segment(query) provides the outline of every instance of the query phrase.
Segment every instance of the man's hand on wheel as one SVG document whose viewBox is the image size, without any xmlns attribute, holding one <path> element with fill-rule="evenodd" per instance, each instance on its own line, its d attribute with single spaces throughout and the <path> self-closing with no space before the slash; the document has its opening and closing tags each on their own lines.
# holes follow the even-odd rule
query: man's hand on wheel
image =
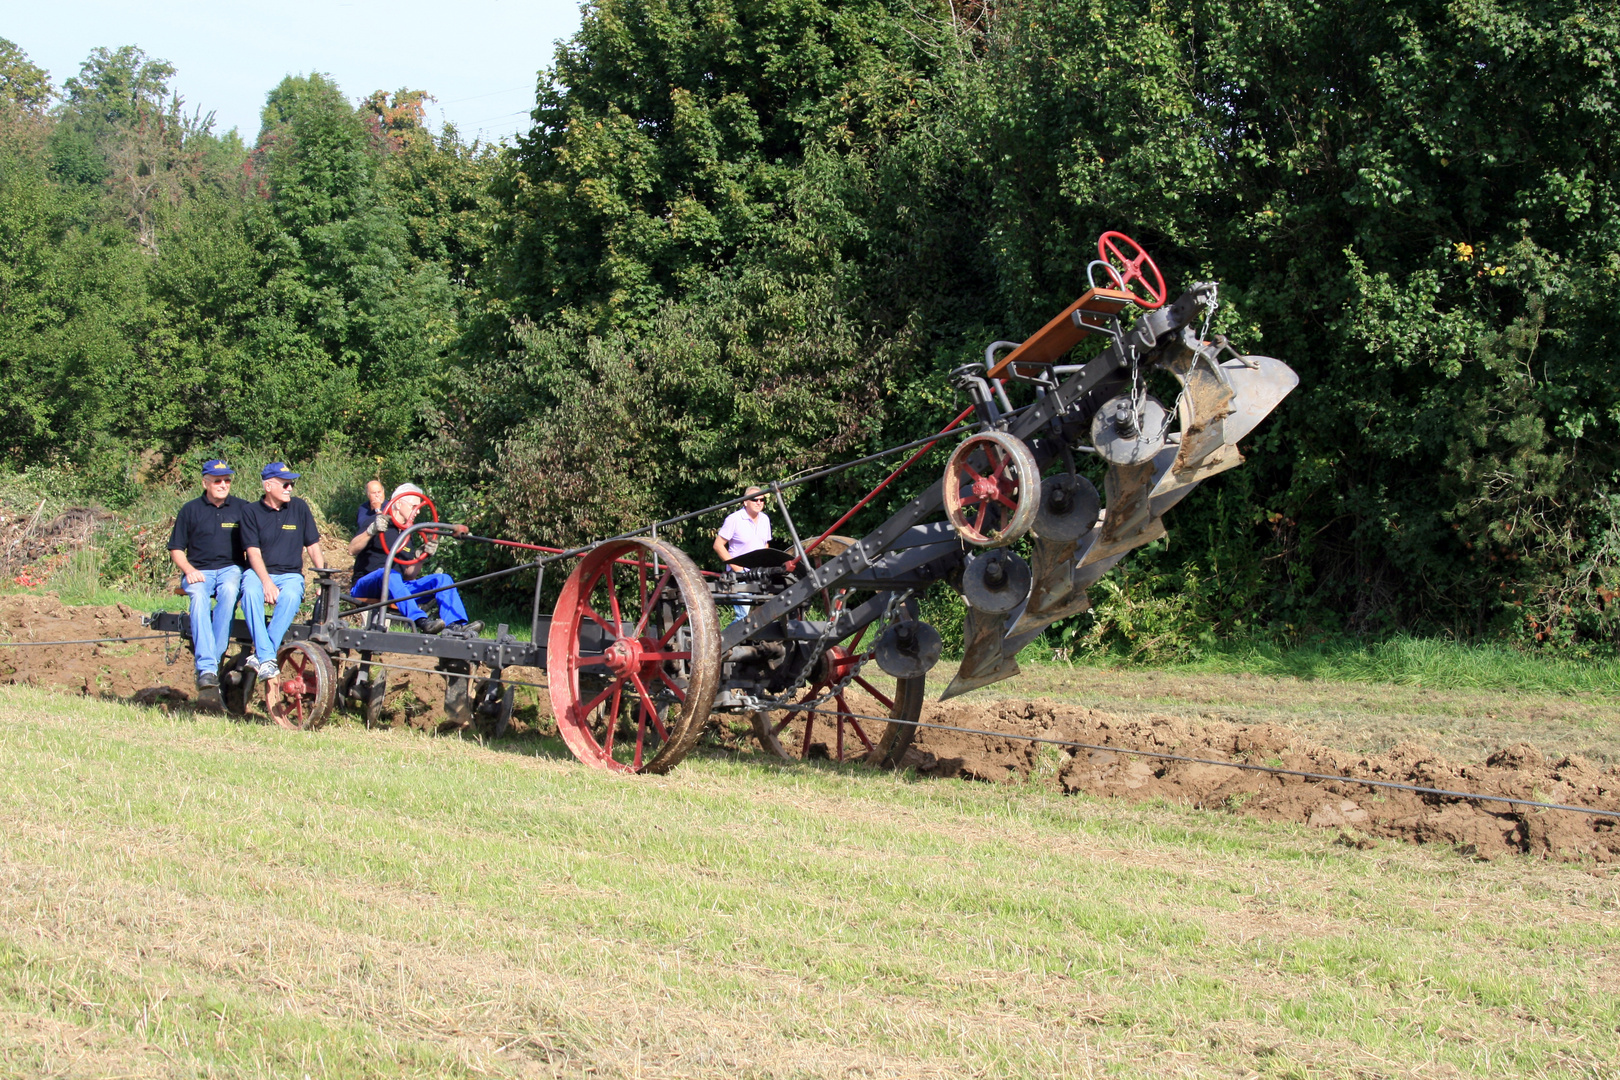
<svg viewBox="0 0 1620 1080">
<path fill-rule="evenodd" d="M 366 533 L 370 536 L 375 536 L 383 532 L 387 528 L 388 522 L 387 514 L 378 513 L 368 524 Z"/>
</svg>

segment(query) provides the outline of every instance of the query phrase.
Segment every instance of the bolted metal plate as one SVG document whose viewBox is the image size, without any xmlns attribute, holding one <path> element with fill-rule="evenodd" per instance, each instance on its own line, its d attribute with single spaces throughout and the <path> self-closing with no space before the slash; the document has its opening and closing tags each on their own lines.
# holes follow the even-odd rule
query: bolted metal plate
<svg viewBox="0 0 1620 1080">
<path fill-rule="evenodd" d="M 925 674 L 939 661 L 943 646 L 941 634 L 928 623 L 914 620 L 908 620 L 892 624 L 879 638 L 875 650 L 875 658 L 878 665 L 886 674 L 898 679 L 916 678 Z"/>
<path fill-rule="evenodd" d="M 1094 486 L 1087 478 L 1066 474 L 1043 478 L 1041 483 L 1040 502 L 1033 529 L 1036 538 L 1053 541 L 1074 541 L 1095 526 L 1099 517 L 1100 499 Z"/>
<path fill-rule="evenodd" d="M 994 549 L 988 552 L 969 556 L 964 567 L 962 578 L 962 593 L 970 607 L 993 614 L 1009 613 L 1028 597 L 1032 576 L 1029 565 L 1022 557 L 1003 549 Z"/>
<path fill-rule="evenodd" d="M 1104 459 L 1115 465 L 1135 465 L 1152 459 L 1164 445 L 1168 426 L 1168 415 L 1162 404 L 1150 396 L 1146 396 L 1140 416 L 1135 412 L 1129 395 L 1122 395 L 1105 402 L 1092 419 L 1091 436 L 1093 445 Z"/>
</svg>

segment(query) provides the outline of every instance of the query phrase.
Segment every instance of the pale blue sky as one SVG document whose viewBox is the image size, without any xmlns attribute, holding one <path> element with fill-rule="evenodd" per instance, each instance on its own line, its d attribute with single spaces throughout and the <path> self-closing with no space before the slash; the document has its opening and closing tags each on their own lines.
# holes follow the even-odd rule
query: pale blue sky
<svg viewBox="0 0 1620 1080">
<path fill-rule="evenodd" d="M 236 126 L 249 144 L 256 137 L 265 94 L 286 75 L 320 71 L 331 75 L 351 100 L 379 89 L 424 88 L 439 100 L 428 108 L 429 123 L 454 122 L 466 138 L 498 139 L 526 128 L 538 70 L 551 64 L 556 40 L 573 34 L 581 21 L 578 0 L 457 0 L 451 3 L 402 0 L 381 4 L 301 0 L 249 3 L 238 0 L 166 0 L 152 6 L 96 0 L 35 1 L 13 5 L 0 18 L 0 34 L 25 50 L 33 62 L 49 71 L 56 88 L 75 73 L 92 48 L 137 45 L 149 55 L 170 61 L 179 71 L 172 84 L 191 106 L 215 111 L 219 132 Z"/>
</svg>

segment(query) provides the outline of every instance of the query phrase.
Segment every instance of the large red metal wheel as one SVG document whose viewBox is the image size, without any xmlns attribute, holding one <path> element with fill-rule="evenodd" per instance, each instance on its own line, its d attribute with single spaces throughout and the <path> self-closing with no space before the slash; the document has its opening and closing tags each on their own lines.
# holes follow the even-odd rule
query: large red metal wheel
<svg viewBox="0 0 1620 1080">
<path fill-rule="evenodd" d="M 946 464 L 943 488 L 943 503 L 948 518 L 962 540 L 977 546 L 998 547 L 1013 543 L 1030 530 L 1039 508 L 1040 472 L 1031 450 L 1020 440 L 1004 432 L 992 431 L 971 436 L 956 447 Z"/>
<path fill-rule="evenodd" d="M 271 719 L 288 730 L 313 730 L 326 722 L 335 703 L 337 678 L 335 669 L 330 657 L 322 648 L 308 641 L 296 641 L 282 646 L 277 655 L 280 671 L 277 680 L 281 702 L 270 711 Z"/>
<path fill-rule="evenodd" d="M 710 593 L 696 565 L 682 551 L 658 541 L 636 538 L 605 543 L 586 555 L 566 581 L 556 607 L 549 634 L 547 661 L 552 708 L 561 737 L 581 762 L 609 771 L 664 773 L 678 764 L 696 743 L 707 720 L 718 687 L 720 664 L 718 616 Z"/>
<path fill-rule="evenodd" d="M 824 758 L 840 764 L 859 761 L 894 768 L 914 741 L 925 693 L 926 676 L 898 680 L 884 674 L 872 660 L 878 633 L 876 627 L 868 627 L 826 650 L 818 660 L 808 686 L 787 707 L 753 713 L 751 718 L 758 743 L 770 755 L 792 761 Z M 904 722 L 885 724 L 881 716 Z"/>
</svg>

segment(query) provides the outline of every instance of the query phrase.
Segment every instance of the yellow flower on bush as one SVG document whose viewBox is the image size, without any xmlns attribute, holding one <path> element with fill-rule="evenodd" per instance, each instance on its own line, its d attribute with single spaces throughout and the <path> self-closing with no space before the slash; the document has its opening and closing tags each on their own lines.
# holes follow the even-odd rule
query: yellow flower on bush
<svg viewBox="0 0 1620 1080">
<path fill-rule="evenodd" d="M 1458 242 L 1454 244 L 1454 250 L 1456 253 L 1456 261 L 1463 263 L 1469 262 L 1473 258 L 1474 252 L 1473 246 L 1465 242 Z"/>
</svg>

